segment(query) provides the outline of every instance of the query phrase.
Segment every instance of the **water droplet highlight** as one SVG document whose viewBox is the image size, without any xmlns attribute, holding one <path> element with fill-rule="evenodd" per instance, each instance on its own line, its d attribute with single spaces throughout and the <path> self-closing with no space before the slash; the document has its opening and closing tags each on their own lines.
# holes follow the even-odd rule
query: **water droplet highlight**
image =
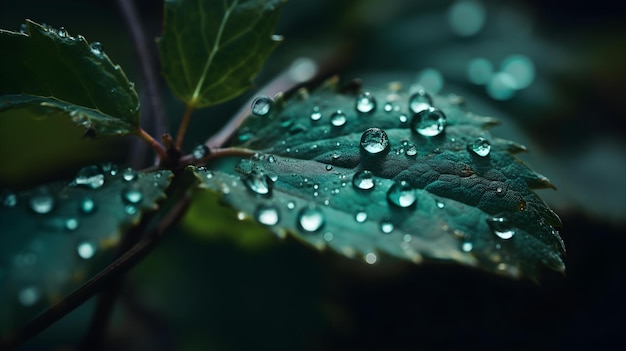
<svg viewBox="0 0 626 351">
<path fill-rule="evenodd" d="M 47 194 L 43 194 L 41 195 L 37 195 L 31 198 L 29 202 L 31 208 L 35 213 L 42 214 L 46 214 L 52 211 L 54 206 L 55 202 L 53 197 Z"/>
<path fill-rule="evenodd" d="M 271 107 L 273 103 L 272 99 L 266 96 L 261 96 L 256 98 L 255 98 L 253 102 L 252 101 L 251 112 L 255 115 L 261 117 L 268 115 L 270 113 Z"/>
<path fill-rule="evenodd" d="M 393 223 L 392 223 L 387 220 L 383 220 L 380 224 L 380 230 L 385 234 L 390 234 L 395 229 Z"/>
<path fill-rule="evenodd" d="M 407 208 L 415 204 L 417 200 L 415 189 L 410 186 L 408 182 L 404 181 L 400 181 L 393 184 L 389 189 L 387 193 L 387 198 L 389 202 L 398 207 L 403 208 Z"/>
<path fill-rule="evenodd" d="M 376 108 L 377 104 L 376 100 L 373 95 L 369 92 L 365 91 L 360 94 L 357 98 L 355 105 L 356 111 L 360 113 L 367 114 L 374 112 Z"/>
<path fill-rule="evenodd" d="M 91 52 L 95 55 L 97 56 L 101 56 L 103 53 L 103 47 L 101 43 L 99 42 L 92 42 L 90 45 Z"/>
<path fill-rule="evenodd" d="M 298 223 L 301 230 L 308 232 L 314 232 L 318 231 L 322 228 L 325 223 L 325 219 L 323 213 L 319 209 L 314 206 L 308 206 L 300 211 L 298 215 Z"/>
<path fill-rule="evenodd" d="M 201 159 L 208 155 L 209 153 L 209 149 L 206 145 L 202 144 L 198 144 L 192 151 L 192 157 L 197 160 Z"/>
<path fill-rule="evenodd" d="M 69 231 L 73 231 L 77 229 L 79 225 L 79 223 L 78 219 L 74 218 L 68 218 L 65 222 L 65 228 Z"/>
<path fill-rule="evenodd" d="M 444 131 L 446 124 L 446 117 L 444 113 L 440 110 L 432 107 L 429 107 L 414 115 L 411 122 L 411 126 L 412 130 L 424 136 L 431 137 L 436 136 L 440 134 Z"/>
<path fill-rule="evenodd" d="M 409 110 L 414 114 L 418 113 L 432 106 L 432 99 L 429 94 L 424 91 L 425 90 L 420 89 L 412 95 L 409 99 Z"/>
<path fill-rule="evenodd" d="M 356 222 L 360 223 L 364 223 L 367 220 L 368 216 L 366 212 L 364 211 L 359 211 L 355 214 L 355 218 Z"/>
<path fill-rule="evenodd" d="M 133 181 L 137 179 L 137 176 L 136 171 L 130 168 L 126 168 L 122 173 L 122 177 L 125 181 L 129 182 Z"/>
<path fill-rule="evenodd" d="M 476 155 L 481 157 L 485 157 L 489 155 L 491 148 L 490 142 L 487 139 L 483 138 L 477 138 L 472 142 L 468 144 L 468 150 L 472 153 Z"/>
<path fill-rule="evenodd" d="M 104 185 L 105 181 L 104 171 L 98 166 L 88 166 L 82 168 L 78 173 L 76 177 L 73 182 L 73 184 L 83 186 L 88 188 L 95 189 L 102 187 Z"/>
<path fill-rule="evenodd" d="M 129 189 L 125 189 L 122 193 L 122 197 L 125 202 L 129 204 L 136 204 L 140 203 L 143 199 L 143 195 L 140 190 L 131 188 Z"/>
<path fill-rule="evenodd" d="M 373 174 L 367 170 L 360 170 L 355 173 L 352 180 L 353 186 L 359 189 L 364 190 L 369 190 L 373 189 L 375 185 L 374 178 Z"/>
<path fill-rule="evenodd" d="M 313 121 L 317 121 L 321 119 L 322 115 L 318 106 L 314 106 L 312 112 L 310 116 L 310 119 Z"/>
<path fill-rule="evenodd" d="M 378 154 L 388 149 L 389 145 L 389 139 L 385 131 L 381 129 L 377 128 L 369 128 L 362 134 L 360 144 L 364 151 L 370 154 Z"/>
<path fill-rule="evenodd" d="M 244 178 L 244 183 L 249 190 L 255 194 L 263 196 L 271 196 L 272 186 L 273 182 L 267 174 L 256 171 L 253 171 Z"/>
<path fill-rule="evenodd" d="M 515 232 L 506 218 L 502 217 L 491 217 L 486 220 L 490 228 L 495 235 L 500 238 L 506 240 L 510 239 L 514 236 Z"/>
<path fill-rule="evenodd" d="M 461 244 L 461 248 L 463 252 L 471 252 L 473 249 L 473 243 L 466 241 Z"/>
<path fill-rule="evenodd" d="M 278 211 L 275 207 L 271 206 L 259 206 L 256 212 L 255 217 L 257 221 L 265 225 L 271 226 L 276 225 L 279 221 L 279 215 Z"/>
<path fill-rule="evenodd" d="M 92 258 L 96 253 L 97 249 L 96 245 L 91 242 L 87 241 L 83 241 L 78 244 L 76 248 L 77 253 L 79 257 L 86 260 Z"/>
<path fill-rule="evenodd" d="M 345 125 L 347 121 L 347 117 L 346 116 L 341 110 L 337 110 L 331 115 L 330 120 L 331 124 L 336 127 L 341 127 Z"/>
</svg>

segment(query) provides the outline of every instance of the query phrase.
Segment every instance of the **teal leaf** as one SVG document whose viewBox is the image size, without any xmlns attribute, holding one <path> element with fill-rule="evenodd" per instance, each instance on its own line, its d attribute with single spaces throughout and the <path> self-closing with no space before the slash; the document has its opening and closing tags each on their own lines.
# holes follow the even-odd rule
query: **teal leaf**
<svg viewBox="0 0 626 351">
<path fill-rule="evenodd" d="M 168 187 L 172 173 L 168 171 L 140 172 L 129 169 L 122 170 L 110 164 L 99 166 L 90 166 L 83 168 L 72 182 L 56 183 L 17 193 L 5 191 L 0 195 L 0 308 L 3 312 L 0 317 L 0 334 L 14 330 L 43 309 L 57 302 L 114 259 L 111 254 L 120 241 L 122 233 L 139 222 L 144 213 L 158 209 L 158 202 L 165 197 L 164 190 Z"/>
<path fill-rule="evenodd" d="M 251 82 L 279 40 L 272 35 L 284 0 L 238 0 L 216 1 L 190 0 L 167 0 L 165 4 L 165 14 L 163 36 L 158 40 L 164 76 L 170 87 L 178 98 L 191 107 L 200 108 L 226 101 L 239 95 L 251 87 Z"/>
<path fill-rule="evenodd" d="M 89 44 L 83 36 L 71 36 L 65 29 L 57 30 L 27 20 L 25 33 L 0 30 L 0 51 L 7 54 L 0 55 L 0 111 L 17 108 L 25 108 L 35 113 L 37 117 L 43 117 L 53 114 L 65 115 L 80 125 L 89 129 L 90 133 L 97 135 L 127 134 L 135 132 L 139 125 L 139 99 L 133 85 L 118 65 L 113 64 L 98 42 Z"/>
<path fill-rule="evenodd" d="M 424 259 L 452 261 L 514 277 L 525 275 L 536 279 L 543 265 L 563 272 L 564 246 L 555 227 L 561 227 L 560 219 L 532 189 L 553 186 L 547 179 L 529 168 L 513 154 L 525 150 L 524 146 L 492 136 L 486 129 L 496 123 L 496 119 L 474 115 L 466 111 L 457 98 L 413 95 L 411 89 L 397 87 L 337 92 L 331 84 L 313 93 L 302 92 L 291 99 L 271 102 L 270 112 L 262 116 L 251 115 L 242 126 L 236 139 L 236 146 L 258 151 L 255 157 L 239 161 L 235 167 L 225 164 L 212 171 L 199 172 L 203 187 L 222 194 L 222 201 L 262 223 L 279 236 L 290 234 L 318 248 L 329 247 L 348 256 L 360 256 L 370 263 L 377 261 L 382 253 L 418 262 Z M 410 100 L 423 100 L 424 104 L 409 104 Z"/>
</svg>

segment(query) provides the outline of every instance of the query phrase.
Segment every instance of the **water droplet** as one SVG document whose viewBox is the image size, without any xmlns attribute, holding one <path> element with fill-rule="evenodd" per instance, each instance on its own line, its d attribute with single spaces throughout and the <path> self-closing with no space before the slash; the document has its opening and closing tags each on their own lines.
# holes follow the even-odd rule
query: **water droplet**
<svg viewBox="0 0 626 351">
<path fill-rule="evenodd" d="M 331 124 L 336 127 L 340 127 L 344 126 L 347 120 L 346 116 L 341 110 L 337 110 L 331 115 L 330 120 Z"/>
<path fill-rule="evenodd" d="M 244 179 L 244 183 L 249 190 L 258 195 L 265 196 L 271 196 L 272 186 L 272 180 L 267 174 L 256 171 L 253 171 L 247 175 Z"/>
<path fill-rule="evenodd" d="M 237 219 L 241 221 L 245 219 L 246 217 L 245 213 L 243 212 L 238 212 L 237 215 Z"/>
<path fill-rule="evenodd" d="M 443 132 L 446 124 L 446 117 L 442 111 L 433 107 L 429 107 L 414 115 L 411 122 L 411 129 L 421 135 L 430 137 L 439 135 Z"/>
<path fill-rule="evenodd" d="M 365 114 L 371 113 L 375 111 L 377 103 L 375 97 L 371 93 L 366 91 L 361 93 L 357 98 L 355 105 L 355 109 L 359 112 Z"/>
<path fill-rule="evenodd" d="M 383 220 L 380 224 L 380 229 L 383 233 L 387 234 L 391 233 L 395 229 L 393 223 L 387 220 Z"/>
<path fill-rule="evenodd" d="M 429 94 L 422 89 L 420 89 L 412 95 L 409 99 L 409 110 L 414 114 L 418 113 L 432 106 L 433 102 Z"/>
<path fill-rule="evenodd" d="M 125 181 L 129 182 L 133 181 L 137 179 L 137 172 L 130 168 L 126 168 L 122 173 L 122 177 Z"/>
<path fill-rule="evenodd" d="M 445 206 L 446 205 L 442 202 L 438 201 L 436 205 L 437 205 L 438 208 L 443 209 Z"/>
<path fill-rule="evenodd" d="M 79 256 L 81 258 L 86 260 L 91 258 L 96 254 L 97 248 L 95 244 L 89 241 L 82 241 L 77 245 L 76 249 Z"/>
<path fill-rule="evenodd" d="M 70 231 L 73 231 L 77 229 L 79 225 L 79 223 L 78 219 L 74 218 L 68 218 L 65 222 L 65 228 Z"/>
<path fill-rule="evenodd" d="M 266 96 L 262 96 L 255 98 L 252 104 L 251 110 L 254 115 L 262 117 L 267 115 L 270 113 L 271 107 L 273 103 L 272 99 Z"/>
<path fill-rule="evenodd" d="M 389 102 L 388 102 L 383 106 L 383 110 L 386 112 L 391 112 L 393 109 L 393 105 Z"/>
<path fill-rule="evenodd" d="M 32 197 L 29 202 L 31 208 L 35 213 L 42 214 L 46 214 L 52 211 L 54 206 L 55 202 L 53 197 L 47 194 L 37 195 Z"/>
<path fill-rule="evenodd" d="M 374 264 L 377 262 L 377 258 L 376 254 L 370 252 L 365 255 L 365 259 L 366 263 L 370 264 Z"/>
<path fill-rule="evenodd" d="M 325 168 L 327 171 L 331 171 L 333 168 L 333 166 L 329 164 L 325 166 Z"/>
<path fill-rule="evenodd" d="M 497 236 L 502 239 L 510 239 L 514 236 L 515 232 L 506 218 L 502 217 L 491 217 L 486 220 L 493 233 Z"/>
<path fill-rule="evenodd" d="M 60 37 L 64 38 L 69 36 L 68 32 L 67 31 L 64 27 L 62 27 L 58 30 L 57 35 Z"/>
<path fill-rule="evenodd" d="M 401 181 L 393 184 L 389 189 L 387 193 L 387 198 L 389 202 L 398 207 L 405 208 L 409 207 L 415 204 L 417 200 L 416 191 L 405 181 Z"/>
<path fill-rule="evenodd" d="M 123 190 L 122 193 L 122 197 L 125 202 L 129 204 L 136 204 L 140 203 L 143 199 L 143 195 L 140 190 L 132 188 L 131 188 Z"/>
<path fill-rule="evenodd" d="M 301 210 L 298 215 L 298 222 L 300 229 L 301 229 L 307 232 L 315 232 L 321 229 L 325 223 L 325 219 L 323 213 L 319 209 L 312 205 Z"/>
<path fill-rule="evenodd" d="M 363 190 L 370 190 L 374 188 L 375 184 L 373 175 L 370 171 L 366 170 L 360 170 L 355 173 L 352 180 L 353 185 L 357 188 Z"/>
<path fill-rule="evenodd" d="M 363 149 L 370 154 L 377 154 L 382 152 L 388 149 L 389 145 L 389 140 L 387 135 L 385 131 L 381 129 L 377 128 L 369 128 L 362 134 L 360 144 Z"/>
<path fill-rule="evenodd" d="M 295 209 L 295 202 L 293 201 L 289 201 L 287 204 L 287 208 L 291 210 Z"/>
<path fill-rule="evenodd" d="M 101 165 L 101 167 L 104 172 L 108 172 L 111 176 L 115 176 L 118 172 L 118 167 L 116 164 L 110 163 L 105 163 Z"/>
<path fill-rule="evenodd" d="M 310 116 L 310 119 L 313 121 L 317 121 L 321 119 L 322 115 L 318 106 L 314 106 Z"/>
<path fill-rule="evenodd" d="M 0 201 L 4 206 L 9 207 L 15 207 L 17 204 L 17 197 L 15 193 L 9 192 L 4 192 L 0 197 Z"/>
<path fill-rule="evenodd" d="M 207 146 L 203 144 L 198 144 L 192 151 L 192 155 L 194 159 L 198 160 L 203 158 L 208 155 L 210 150 Z"/>
<path fill-rule="evenodd" d="M 355 215 L 355 218 L 356 222 L 360 223 L 364 223 L 367 220 L 368 216 L 366 212 L 362 211 L 358 211 Z"/>
<path fill-rule="evenodd" d="M 101 43 L 99 42 L 92 42 L 90 45 L 91 52 L 95 55 L 99 56 L 102 55 L 103 51 L 103 47 Z"/>
<path fill-rule="evenodd" d="M 256 212 L 255 217 L 257 221 L 265 225 L 271 226 L 276 225 L 279 221 L 279 215 L 278 211 L 275 207 L 271 206 L 259 206 Z"/>
<path fill-rule="evenodd" d="M 270 163 L 274 163 L 276 162 L 276 158 L 272 155 L 270 155 L 267 157 L 267 161 Z"/>
<path fill-rule="evenodd" d="M 461 243 L 461 247 L 462 251 L 467 252 L 471 252 L 473 249 L 473 243 L 468 241 Z"/>
<path fill-rule="evenodd" d="M 417 155 L 418 151 L 417 147 L 415 144 L 411 143 L 407 145 L 406 146 L 406 150 L 405 152 L 407 156 L 413 156 Z"/>
<path fill-rule="evenodd" d="M 82 168 L 78 173 L 76 177 L 73 182 L 73 184 L 83 186 L 89 188 L 95 189 L 99 188 L 103 186 L 105 182 L 105 178 L 103 170 L 98 166 L 88 166 Z"/>
<path fill-rule="evenodd" d="M 485 157 L 489 155 L 491 148 L 490 142 L 487 139 L 483 138 L 477 138 L 472 142 L 468 144 L 468 150 L 472 153 L 476 155 L 481 157 Z"/>
<path fill-rule="evenodd" d="M 24 306 L 31 306 L 35 304 L 39 301 L 41 297 L 41 293 L 40 289 L 35 286 L 27 286 L 19 291 L 17 297 L 18 301 Z"/>
<path fill-rule="evenodd" d="M 125 205 L 124 212 L 128 215 L 133 215 L 137 213 L 138 211 L 136 207 L 132 205 L 127 205 L 126 207 Z"/>
<path fill-rule="evenodd" d="M 399 121 L 402 123 L 406 123 L 408 121 L 408 117 L 406 115 L 402 114 L 400 115 L 399 116 Z"/>
</svg>

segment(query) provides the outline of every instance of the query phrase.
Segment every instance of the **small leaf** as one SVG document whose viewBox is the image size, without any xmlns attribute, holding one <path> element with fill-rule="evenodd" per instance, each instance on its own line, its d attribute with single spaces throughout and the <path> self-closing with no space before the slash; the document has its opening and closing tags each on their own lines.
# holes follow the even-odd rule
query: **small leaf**
<svg viewBox="0 0 626 351">
<path fill-rule="evenodd" d="M 15 108 L 27 108 L 43 117 L 53 111 L 71 117 L 77 124 L 87 127 L 89 131 L 98 135 L 125 134 L 134 133 L 139 124 L 139 100 L 135 89 L 119 66 L 113 64 L 98 43 L 89 44 L 83 36 L 73 37 L 63 29 L 56 30 L 27 20 L 27 33 L 22 33 L 0 30 L 0 52 L 7 53 L 0 57 L 0 111 Z"/>
<path fill-rule="evenodd" d="M 425 99 L 393 85 L 394 89 L 379 89 L 338 94 L 331 85 L 312 94 L 304 93 L 289 100 L 273 102 L 268 113 L 262 116 L 251 115 L 240 129 L 236 144 L 260 152 L 253 159 L 240 161 L 238 167 L 220 166 L 218 171 L 200 175 L 204 187 L 223 194 L 222 201 L 263 223 L 280 236 L 290 233 L 318 248 L 329 247 L 348 256 L 360 255 L 369 263 L 377 262 L 380 252 L 415 261 L 430 259 L 453 261 L 514 277 L 525 274 L 535 279 L 544 265 L 562 272 L 564 248 L 555 226 L 561 226 L 559 218 L 531 189 L 553 186 L 547 179 L 531 170 L 512 154 L 525 149 L 512 142 L 493 137 L 485 129 L 494 124 L 494 119 L 468 113 L 454 100 L 437 96 Z M 371 107 L 362 97 L 370 98 Z"/>
<path fill-rule="evenodd" d="M 251 81 L 258 72 L 266 59 L 279 41 L 272 36 L 283 0 L 239 0 L 217 1 L 189 0 L 167 0 L 165 4 L 164 34 L 159 40 L 159 46 L 164 75 L 170 87 L 179 99 L 189 106 L 196 108 L 200 108 L 226 101 L 237 96 L 251 87 Z"/>
<path fill-rule="evenodd" d="M 42 309 L 58 301 L 89 278 L 89 276 L 111 261 L 112 249 L 116 247 L 126 229 L 138 223 L 143 213 L 157 209 L 157 202 L 165 197 L 164 191 L 170 183 L 171 172 L 163 171 L 144 173 L 131 170 L 118 170 L 116 165 L 107 164 L 102 166 L 91 166 L 83 168 L 71 183 L 57 183 L 18 193 L 4 192 L 0 197 L 0 308 L 3 312 L 0 318 L 0 334 L 16 328 Z"/>
</svg>

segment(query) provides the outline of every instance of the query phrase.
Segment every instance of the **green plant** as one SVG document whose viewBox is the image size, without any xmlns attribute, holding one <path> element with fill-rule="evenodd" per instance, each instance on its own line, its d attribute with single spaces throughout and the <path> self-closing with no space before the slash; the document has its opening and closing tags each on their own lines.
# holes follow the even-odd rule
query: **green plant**
<svg viewBox="0 0 626 351">
<path fill-rule="evenodd" d="M 235 209 L 227 215 L 247 220 L 240 230 L 256 230 L 255 221 L 280 236 L 290 234 L 320 249 L 328 247 L 349 257 L 358 256 L 373 265 L 384 254 L 418 262 L 424 259 L 456 262 L 513 277 L 525 275 L 536 280 L 543 265 L 563 272 L 564 247 L 556 230 L 561 221 L 531 189 L 553 187 L 549 181 L 520 162 L 513 154 L 526 150 L 522 145 L 493 137 L 486 129 L 497 121 L 466 112 L 461 98 L 431 95 L 419 87 L 396 84 L 369 87 L 357 81 L 342 87 L 333 77 L 312 90 L 294 89 L 271 99 L 262 95 L 252 103 L 252 114 L 243 120 L 235 120 L 187 155 L 182 145 L 194 110 L 224 102 L 244 92 L 279 39 L 272 35 L 282 1 L 235 1 L 219 4 L 190 1 L 165 1 L 165 28 L 159 43 L 163 73 L 172 91 L 186 106 L 175 138 L 165 133 L 160 143 L 140 126 L 139 96 L 119 66 L 112 63 L 99 45 L 61 29 L 55 29 L 28 21 L 23 32 L 0 31 L 0 50 L 4 53 L 0 58 L 0 118 L 67 118 L 85 129 L 86 137 L 137 135 L 158 155 L 158 164 L 141 171 L 109 164 L 85 166 L 71 182 L 52 184 L 18 192 L 5 191 L 2 196 L 0 256 L 7 262 L 0 269 L 1 303 L 8 308 L 1 321 L 3 329 L 18 332 L 7 336 L 8 346 L 24 341 L 109 284 L 120 284 L 119 277 L 150 250 L 171 225 L 191 206 L 189 216 L 199 211 L 197 203 L 222 202 Z M 56 305 L 17 330 L 23 307 L 52 305 Z M 108 264 L 106 268 L 89 280 L 79 277 Z M 121 249 L 113 262 L 111 248 Z"/>
</svg>

